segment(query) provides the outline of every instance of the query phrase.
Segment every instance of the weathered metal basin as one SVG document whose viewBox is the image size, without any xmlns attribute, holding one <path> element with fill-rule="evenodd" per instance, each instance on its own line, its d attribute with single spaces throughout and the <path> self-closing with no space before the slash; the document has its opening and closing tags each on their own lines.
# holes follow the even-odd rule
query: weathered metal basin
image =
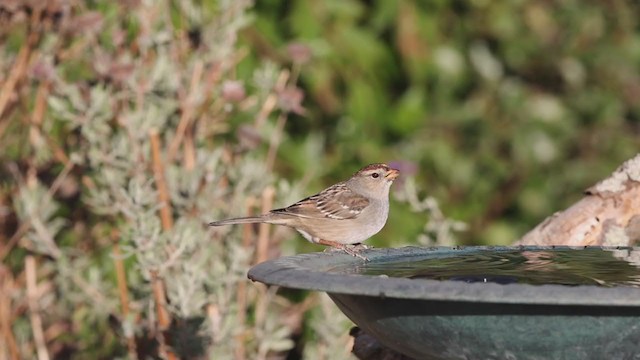
<svg viewBox="0 0 640 360">
<path fill-rule="evenodd" d="M 416 359 L 640 359 L 640 288 L 629 286 L 604 287 L 589 285 L 578 286 L 482 283 L 468 283 L 461 281 L 398 278 L 336 272 L 335 268 L 346 268 L 363 260 L 340 253 L 313 253 L 281 258 L 256 265 L 248 273 L 250 279 L 272 285 L 327 292 L 340 309 L 356 324 L 389 348 Z M 481 252 L 511 251 L 515 249 L 531 251 L 559 251 L 567 247 L 475 247 L 429 248 L 408 247 L 404 248 L 367 250 L 364 254 L 372 264 L 425 260 L 429 258 Z M 602 248 L 606 250 L 638 251 L 638 248 Z"/>
</svg>

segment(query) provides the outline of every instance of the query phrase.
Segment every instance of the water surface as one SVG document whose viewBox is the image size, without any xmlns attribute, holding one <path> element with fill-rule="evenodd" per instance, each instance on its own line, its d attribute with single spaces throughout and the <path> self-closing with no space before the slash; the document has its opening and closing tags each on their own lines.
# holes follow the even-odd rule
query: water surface
<svg viewBox="0 0 640 360">
<path fill-rule="evenodd" d="M 593 285 L 609 287 L 618 286 L 629 286 L 640 287 L 640 251 L 627 249 L 621 250 L 605 250 L 597 248 L 573 249 L 497 251 L 486 250 L 458 255 L 454 252 L 449 252 L 444 256 L 390 262 L 376 261 L 361 264 L 335 268 L 331 272 L 407 278 L 415 279 L 451 280 L 473 283 L 487 282 L 504 284 L 521 283 L 538 285 L 547 284 L 557 284 L 573 286 L 582 285 Z"/>
</svg>

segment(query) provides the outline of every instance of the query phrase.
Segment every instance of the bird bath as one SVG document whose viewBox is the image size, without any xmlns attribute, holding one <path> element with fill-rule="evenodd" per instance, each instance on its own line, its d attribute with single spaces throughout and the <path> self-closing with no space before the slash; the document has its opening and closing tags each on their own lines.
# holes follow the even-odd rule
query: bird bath
<svg viewBox="0 0 640 360">
<path fill-rule="evenodd" d="M 375 249 L 362 252 L 370 261 L 366 262 L 342 253 L 313 253 L 281 258 L 259 264 L 249 271 L 249 279 L 271 285 L 327 292 L 342 312 L 366 332 L 391 349 L 417 359 L 632 359 L 640 353 L 640 248 L 606 247 L 573 248 L 565 247 L 469 247 L 435 248 L 406 247 L 394 249 Z"/>
</svg>

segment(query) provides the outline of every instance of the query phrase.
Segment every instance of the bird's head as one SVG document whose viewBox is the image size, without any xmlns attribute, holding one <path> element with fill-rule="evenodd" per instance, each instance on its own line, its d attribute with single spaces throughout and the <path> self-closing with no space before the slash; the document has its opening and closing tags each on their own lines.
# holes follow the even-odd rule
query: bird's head
<svg viewBox="0 0 640 360">
<path fill-rule="evenodd" d="M 380 199 L 388 197 L 390 187 L 393 182 L 400 174 L 398 170 L 390 168 L 387 164 L 371 164 L 361 169 L 357 172 L 347 181 L 347 185 L 354 191 L 365 196 L 376 199 Z"/>
</svg>

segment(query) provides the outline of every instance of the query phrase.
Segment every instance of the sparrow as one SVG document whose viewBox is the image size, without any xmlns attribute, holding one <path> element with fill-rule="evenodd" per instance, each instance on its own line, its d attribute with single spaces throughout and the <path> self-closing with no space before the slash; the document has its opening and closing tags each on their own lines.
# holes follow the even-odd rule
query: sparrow
<svg viewBox="0 0 640 360">
<path fill-rule="evenodd" d="M 399 175 L 399 171 L 391 168 L 385 164 L 371 164 L 359 170 L 348 180 L 337 183 L 314 195 L 310 196 L 284 208 L 275 209 L 259 216 L 234 218 L 210 222 L 209 226 L 219 226 L 235 224 L 258 223 L 266 223 L 291 227 L 298 231 L 304 238 L 313 243 L 323 245 L 342 250 L 349 254 L 367 260 L 357 252 L 357 245 L 376 234 L 383 228 L 387 220 L 389 211 L 389 193 L 392 183 Z"/>
</svg>

